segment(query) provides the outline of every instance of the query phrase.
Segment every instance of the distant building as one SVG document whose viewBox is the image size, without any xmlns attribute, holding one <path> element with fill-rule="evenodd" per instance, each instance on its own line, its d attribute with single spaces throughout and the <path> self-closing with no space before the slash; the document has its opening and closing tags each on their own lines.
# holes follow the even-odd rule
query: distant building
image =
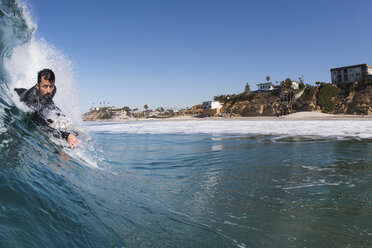
<svg viewBox="0 0 372 248">
<path fill-rule="evenodd" d="M 205 101 L 207 102 L 203 102 L 202 105 L 203 107 L 202 116 L 215 116 L 219 114 L 223 105 L 218 101 Z"/>
<path fill-rule="evenodd" d="M 299 88 L 299 82 L 293 81 L 292 82 L 291 88 L 295 90 L 298 90 Z"/>
<path fill-rule="evenodd" d="M 270 82 L 266 83 L 257 84 L 258 92 L 262 92 L 271 91 L 275 89 L 274 85 Z"/>
<path fill-rule="evenodd" d="M 357 64 L 359 65 L 354 65 L 330 69 L 331 75 L 331 80 L 333 84 L 338 84 L 344 82 L 350 82 L 361 81 L 372 78 L 372 66 L 368 64 Z"/>
<path fill-rule="evenodd" d="M 215 109 L 222 108 L 223 105 L 218 101 L 205 101 L 207 102 L 203 102 L 203 109 Z"/>
</svg>

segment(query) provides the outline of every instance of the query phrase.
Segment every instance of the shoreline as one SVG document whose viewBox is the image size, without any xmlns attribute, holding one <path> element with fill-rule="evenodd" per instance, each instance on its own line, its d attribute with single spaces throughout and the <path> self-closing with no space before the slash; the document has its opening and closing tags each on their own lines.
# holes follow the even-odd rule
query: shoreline
<svg viewBox="0 0 372 248">
<path fill-rule="evenodd" d="M 271 121 L 290 121 L 323 120 L 332 120 L 336 121 L 341 120 L 351 120 L 368 121 L 372 121 L 372 115 L 354 115 L 334 114 L 330 114 L 315 112 L 309 112 L 305 111 L 303 112 L 299 112 L 280 117 L 272 116 L 262 116 L 240 117 L 233 117 L 229 118 L 225 117 L 211 117 L 189 116 L 181 116 L 165 118 L 131 118 L 116 120 L 112 119 L 108 120 L 82 121 L 86 123 L 105 122 L 124 122 L 157 121 L 260 121 L 264 120 Z"/>
</svg>

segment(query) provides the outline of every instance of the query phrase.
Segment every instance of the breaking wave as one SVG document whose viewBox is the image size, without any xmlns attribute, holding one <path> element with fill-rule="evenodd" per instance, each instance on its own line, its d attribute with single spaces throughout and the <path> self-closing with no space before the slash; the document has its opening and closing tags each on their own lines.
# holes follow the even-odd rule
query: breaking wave
<svg viewBox="0 0 372 248">
<path fill-rule="evenodd" d="M 66 56 L 44 40 L 37 40 L 34 36 L 37 27 L 32 21 L 28 14 L 26 5 L 15 0 L 0 0 L 0 152 L 0 247 L 53 247 L 57 244 L 62 247 L 72 247 L 103 246 L 109 243 L 122 246 L 123 242 L 120 237 L 96 216 L 95 212 L 86 203 L 89 193 L 89 185 L 93 184 L 87 177 L 79 176 L 92 173 L 92 167 L 99 167 L 99 157 L 94 157 L 92 153 L 97 153 L 97 149 L 90 143 L 84 148 L 71 151 L 56 143 L 36 126 L 26 113 L 27 109 L 20 101 L 13 90 L 15 87 L 30 88 L 37 82 L 37 72 L 44 68 L 50 68 L 55 72 L 58 89 L 55 99 L 56 104 L 79 126 L 81 122 L 78 96 L 72 63 Z M 64 100 L 67 95 L 69 100 Z M 83 197 L 81 192 L 86 192 Z M 55 236 L 50 234 L 56 232 Z"/>
</svg>

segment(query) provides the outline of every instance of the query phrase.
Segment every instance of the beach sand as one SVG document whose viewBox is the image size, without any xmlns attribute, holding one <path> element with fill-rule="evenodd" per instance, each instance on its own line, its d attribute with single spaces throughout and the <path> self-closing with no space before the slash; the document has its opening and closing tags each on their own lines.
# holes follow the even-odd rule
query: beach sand
<svg viewBox="0 0 372 248">
<path fill-rule="evenodd" d="M 295 113 L 285 116 L 278 117 L 274 116 L 263 116 L 241 117 L 234 117 L 230 118 L 222 117 L 211 117 L 189 116 L 182 116 L 166 118 L 158 118 L 136 119 L 127 119 L 127 121 L 193 121 L 202 121 L 211 120 L 215 121 L 220 120 L 222 121 L 227 120 L 231 121 L 248 120 L 252 121 L 259 120 L 271 120 L 284 121 L 289 120 L 287 121 L 298 120 L 364 120 L 369 121 L 367 120 L 372 120 L 372 115 L 348 115 L 330 114 L 315 112 L 308 112 L 299 112 Z"/>
</svg>

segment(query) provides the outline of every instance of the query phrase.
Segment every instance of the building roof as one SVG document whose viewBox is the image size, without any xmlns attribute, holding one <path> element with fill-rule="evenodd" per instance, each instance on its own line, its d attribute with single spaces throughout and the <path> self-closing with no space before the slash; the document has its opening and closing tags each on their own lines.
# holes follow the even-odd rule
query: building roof
<svg viewBox="0 0 372 248">
<path fill-rule="evenodd" d="M 269 83 L 263 83 L 257 84 L 257 86 L 266 85 L 273 85 L 273 83 L 271 82 L 267 82 Z"/>
<path fill-rule="evenodd" d="M 205 101 L 201 103 L 210 103 L 215 102 L 219 102 L 221 101 L 211 100 L 209 101 Z"/>
<path fill-rule="evenodd" d="M 368 64 L 359 64 L 355 65 L 347 66 L 335 68 L 331 68 L 330 71 L 336 70 L 340 70 L 352 68 L 362 67 L 365 66 L 372 69 L 372 66 Z"/>
</svg>

